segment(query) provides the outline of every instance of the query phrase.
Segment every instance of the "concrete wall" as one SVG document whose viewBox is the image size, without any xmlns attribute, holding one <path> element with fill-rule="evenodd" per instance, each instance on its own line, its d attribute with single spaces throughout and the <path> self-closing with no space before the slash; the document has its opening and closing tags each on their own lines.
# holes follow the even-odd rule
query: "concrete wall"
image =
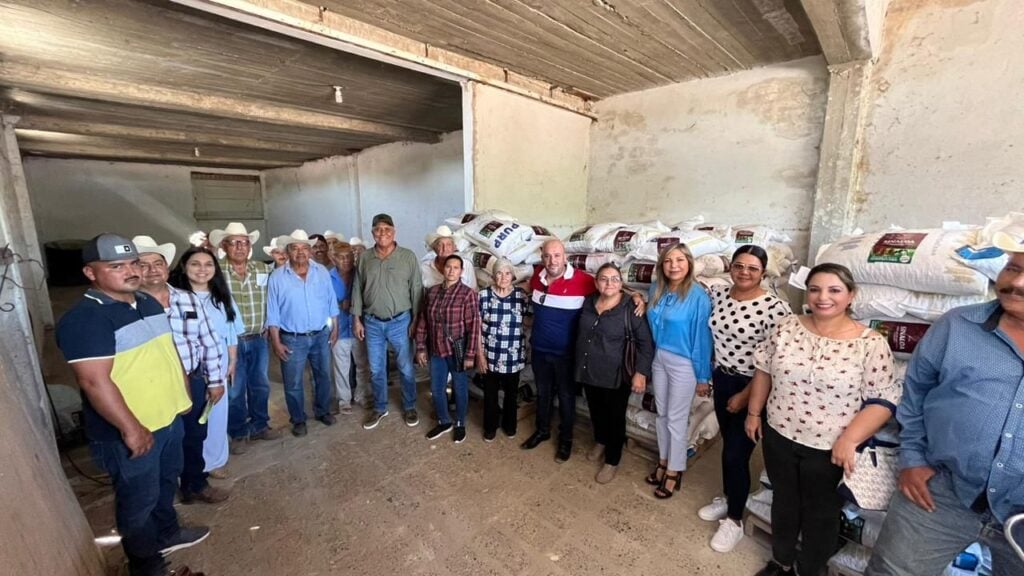
<svg viewBox="0 0 1024 576">
<path fill-rule="evenodd" d="M 29 157 L 24 162 L 30 197 L 41 242 L 62 239 L 88 239 L 102 232 L 115 231 L 129 237 L 142 234 L 149 235 L 161 242 L 173 241 L 179 245 L 179 253 L 187 245 L 187 236 L 197 229 L 190 173 L 194 171 L 221 173 L 259 174 L 258 172 L 152 164 Z"/>
<path fill-rule="evenodd" d="M 616 221 L 637 222 L 656 218 L 669 225 L 701 213 L 708 221 L 736 224 L 766 223 L 788 232 L 800 246 L 805 243 L 810 221 L 827 92 L 828 73 L 823 59 L 815 57 L 711 79 L 688 82 L 610 98 L 595 105 L 598 118 L 591 131 L 591 164 L 587 210 L 587 222 Z"/>
<path fill-rule="evenodd" d="M 1019 102 L 1024 89 L 1024 9 L 1020 0 L 891 0 L 886 17 L 882 50 L 874 71 L 864 154 L 862 192 L 856 200 L 855 224 L 865 229 L 880 229 L 894 223 L 904 226 L 933 226 L 946 219 L 980 223 L 986 217 L 1024 208 L 1024 161 L 1024 116 Z"/>
<path fill-rule="evenodd" d="M 472 191 L 475 209 L 498 209 L 506 211 L 531 224 L 542 224 L 564 234 L 585 223 L 590 123 L 589 118 L 491 87 L 471 83 L 469 98 L 472 132 L 468 145 L 472 151 Z"/>
<path fill-rule="evenodd" d="M 305 164 L 300 167 L 264 171 L 264 186 L 269 230 L 274 234 L 286 233 L 296 228 L 317 231 L 332 229 L 348 236 L 359 235 L 369 244 L 371 219 L 376 213 L 387 212 L 395 219 L 398 242 L 420 254 L 424 253 L 423 238 L 447 217 L 465 211 L 464 186 L 463 137 L 461 131 L 444 135 L 439 143 L 429 144 L 400 142 L 367 149 L 353 157 L 333 157 Z"/>
</svg>

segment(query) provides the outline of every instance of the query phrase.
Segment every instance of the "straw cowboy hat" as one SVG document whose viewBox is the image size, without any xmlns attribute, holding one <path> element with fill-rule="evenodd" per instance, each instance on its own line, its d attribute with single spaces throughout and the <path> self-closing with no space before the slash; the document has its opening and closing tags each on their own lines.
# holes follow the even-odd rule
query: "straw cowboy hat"
<svg viewBox="0 0 1024 576">
<path fill-rule="evenodd" d="M 313 246 L 316 242 L 316 240 L 311 240 L 307 232 L 301 229 L 296 229 L 289 235 L 283 235 L 277 238 L 277 245 L 286 249 L 290 244 L 297 243 L 303 243 L 309 246 Z"/>
<path fill-rule="evenodd" d="M 269 246 L 264 246 L 262 249 L 268 257 L 272 256 L 272 252 L 275 250 L 284 250 L 284 248 L 279 245 L 279 241 L 281 237 L 276 237 L 271 239 Z"/>
<path fill-rule="evenodd" d="M 994 233 L 992 242 L 994 246 L 1008 253 L 1020 253 L 1024 252 L 1024 225 L 1015 224 L 1006 227 L 999 231 Z"/>
<path fill-rule="evenodd" d="M 172 262 L 176 253 L 176 247 L 173 243 L 157 244 L 152 237 L 143 235 L 132 237 L 132 242 L 136 247 L 138 254 L 151 253 L 156 253 L 161 255 L 169 267 Z"/>
<path fill-rule="evenodd" d="M 445 238 L 453 238 L 453 233 L 449 226 L 445 225 L 441 225 L 433 232 L 427 234 L 425 240 L 427 248 L 432 250 L 434 244 L 438 239 Z"/>
<path fill-rule="evenodd" d="M 354 236 L 350 238 L 348 243 L 352 246 L 365 246 L 365 245 L 363 241 L 360 237 Z"/>
<path fill-rule="evenodd" d="M 346 239 L 343 234 L 329 230 L 322 233 L 325 239 L 329 240 L 334 239 L 345 243 Z"/>
<path fill-rule="evenodd" d="M 260 235 L 259 230 L 248 232 L 244 224 L 236 222 L 231 222 L 223 229 L 214 229 L 209 234 L 209 239 L 212 246 L 219 247 L 221 243 L 226 237 L 233 236 L 249 236 L 250 243 L 254 244 L 259 239 Z"/>
</svg>

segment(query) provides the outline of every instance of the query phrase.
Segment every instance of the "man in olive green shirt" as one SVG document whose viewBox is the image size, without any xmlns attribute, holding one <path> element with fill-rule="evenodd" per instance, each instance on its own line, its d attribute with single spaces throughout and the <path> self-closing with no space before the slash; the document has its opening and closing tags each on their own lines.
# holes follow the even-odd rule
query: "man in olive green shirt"
<svg viewBox="0 0 1024 576">
<path fill-rule="evenodd" d="M 351 306 L 354 336 L 366 343 L 369 360 L 374 401 L 374 409 L 363 425 L 364 429 L 374 429 L 388 413 L 387 368 L 387 350 L 389 342 L 394 349 L 401 376 L 404 419 L 407 426 L 417 426 L 415 371 L 411 339 L 422 296 L 422 281 L 417 258 L 411 250 L 399 247 L 395 241 L 395 230 L 392 218 L 386 214 L 377 214 L 372 221 L 372 233 L 375 243 L 372 249 L 366 250 L 359 258 Z"/>
</svg>

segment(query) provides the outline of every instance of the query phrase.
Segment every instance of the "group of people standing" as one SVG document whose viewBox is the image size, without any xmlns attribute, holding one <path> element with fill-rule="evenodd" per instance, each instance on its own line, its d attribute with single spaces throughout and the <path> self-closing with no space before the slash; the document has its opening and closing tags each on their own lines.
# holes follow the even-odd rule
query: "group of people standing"
<svg viewBox="0 0 1024 576">
<path fill-rule="evenodd" d="M 998 302 L 953 311 L 936 324 L 919 347 L 907 375 L 906 396 L 895 378 L 891 351 L 882 337 L 850 318 L 848 311 L 858 289 L 848 270 L 838 265 L 820 264 L 807 275 L 807 315 L 793 315 L 787 303 L 762 288 L 768 255 L 757 245 L 736 249 L 729 271 L 733 284 L 706 289 L 695 280 L 693 255 L 683 243 L 661 251 L 654 281 L 646 294 L 627 291 L 619 268 L 608 263 L 591 275 L 570 265 L 561 242 L 550 240 L 541 247 L 542 262 L 523 289 L 507 259 L 492 267 L 493 285 L 477 291 L 472 265 L 457 254 L 451 231 L 443 227 L 426 238 L 432 254 L 422 261 L 396 242 L 392 217 L 381 213 L 372 219 L 373 245 L 297 230 L 270 243 L 274 266 L 251 259 L 258 234 L 237 223 L 210 233 L 210 246 L 190 248 L 170 273 L 174 245 L 104 234 L 92 240 L 82 254 L 92 289 L 58 324 L 57 338 L 84 391 L 86 424 L 95 455 L 114 480 L 118 524 L 133 575 L 164 574 L 161 555 L 204 539 L 209 530 L 180 528 L 171 505 L 177 489 L 185 501 L 217 502 L 228 496 L 205 479 L 251 440 L 279 437 L 268 424 L 268 351 L 280 359 L 292 434 L 307 434 L 303 376 L 308 365 L 313 375 L 314 417 L 328 427 L 361 403 L 369 411 L 362 428 L 375 429 L 389 413 L 387 378 L 389 345 L 400 375 L 403 423 L 418 426 L 414 362 L 429 368 L 436 424 L 426 435 L 433 440 L 450 433 L 457 444 L 466 440 L 469 371 L 476 370 L 484 387 L 483 440 L 517 435 L 519 378 L 529 351 L 537 392 L 536 426 L 520 448 L 531 451 L 550 439 L 554 399 L 558 398 L 559 424 L 555 460 L 565 463 L 572 455 L 576 397 L 580 386 L 587 397 L 595 442 L 586 459 L 601 463 L 595 481 L 608 484 L 616 476 L 625 441 L 625 419 L 629 396 L 654 388 L 659 461 L 646 479 L 656 498 L 667 499 L 680 490 L 686 468 L 690 406 L 696 396 L 712 397 L 721 429 L 723 494 L 697 512 L 701 519 L 720 522 L 710 547 L 728 553 L 743 538 L 742 515 L 750 488 L 750 457 L 760 440 L 773 489 L 773 559 L 758 575 L 821 574 L 838 541 L 841 500 L 835 486 L 854 470 L 857 449 L 896 414 L 903 427 L 903 473 L 870 574 L 917 574 L 914 558 L 946 559 L 1024 506 L 1024 461 L 1014 435 L 1024 434 L 1024 233 L 1004 239 L 1010 260 L 997 282 Z M 996 574 L 1019 567 L 1006 546 L 993 543 Z M 903 529 L 916 521 L 943 546 Z M 985 364 L 969 369 L 975 345 L 984 353 Z M 968 386 L 979 381 L 992 391 L 974 395 Z M 959 402 L 970 409 L 971 419 L 954 416 Z M 922 513 L 947 518 L 941 522 L 919 518 Z M 456 413 L 448 408 L 450 379 Z M 954 524 L 968 534 L 949 534 Z M 964 438 L 963 450 L 949 446 Z"/>
</svg>

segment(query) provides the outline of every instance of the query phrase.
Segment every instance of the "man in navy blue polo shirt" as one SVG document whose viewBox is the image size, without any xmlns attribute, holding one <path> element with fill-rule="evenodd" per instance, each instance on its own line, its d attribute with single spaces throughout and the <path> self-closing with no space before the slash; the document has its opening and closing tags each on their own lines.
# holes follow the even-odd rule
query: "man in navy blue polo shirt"
<svg viewBox="0 0 1024 576">
<path fill-rule="evenodd" d="M 195 544 L 209 536 L 209 528 L 180 528 L 173 504 L 183 463 L 182 446 L 183 427 L 179 414 L 188 411 L 191 405 L 184 372 L 164 309 L 155 299 L 139 291 L 141 279 L 137 248 L 127 239 L 114 234 L 102 234 L 92 239 L 83 249 L 84 274 L 93 284 L 83 298 L 59 320 L 56 331 L 57 343 L 73 371 L 82 393 L 85 429 L 94 458 L 110 476 L 114 488 L 117 526 L 132 576 L 164 575 L 168 573 L 162 555 Z"/>
</svg>

